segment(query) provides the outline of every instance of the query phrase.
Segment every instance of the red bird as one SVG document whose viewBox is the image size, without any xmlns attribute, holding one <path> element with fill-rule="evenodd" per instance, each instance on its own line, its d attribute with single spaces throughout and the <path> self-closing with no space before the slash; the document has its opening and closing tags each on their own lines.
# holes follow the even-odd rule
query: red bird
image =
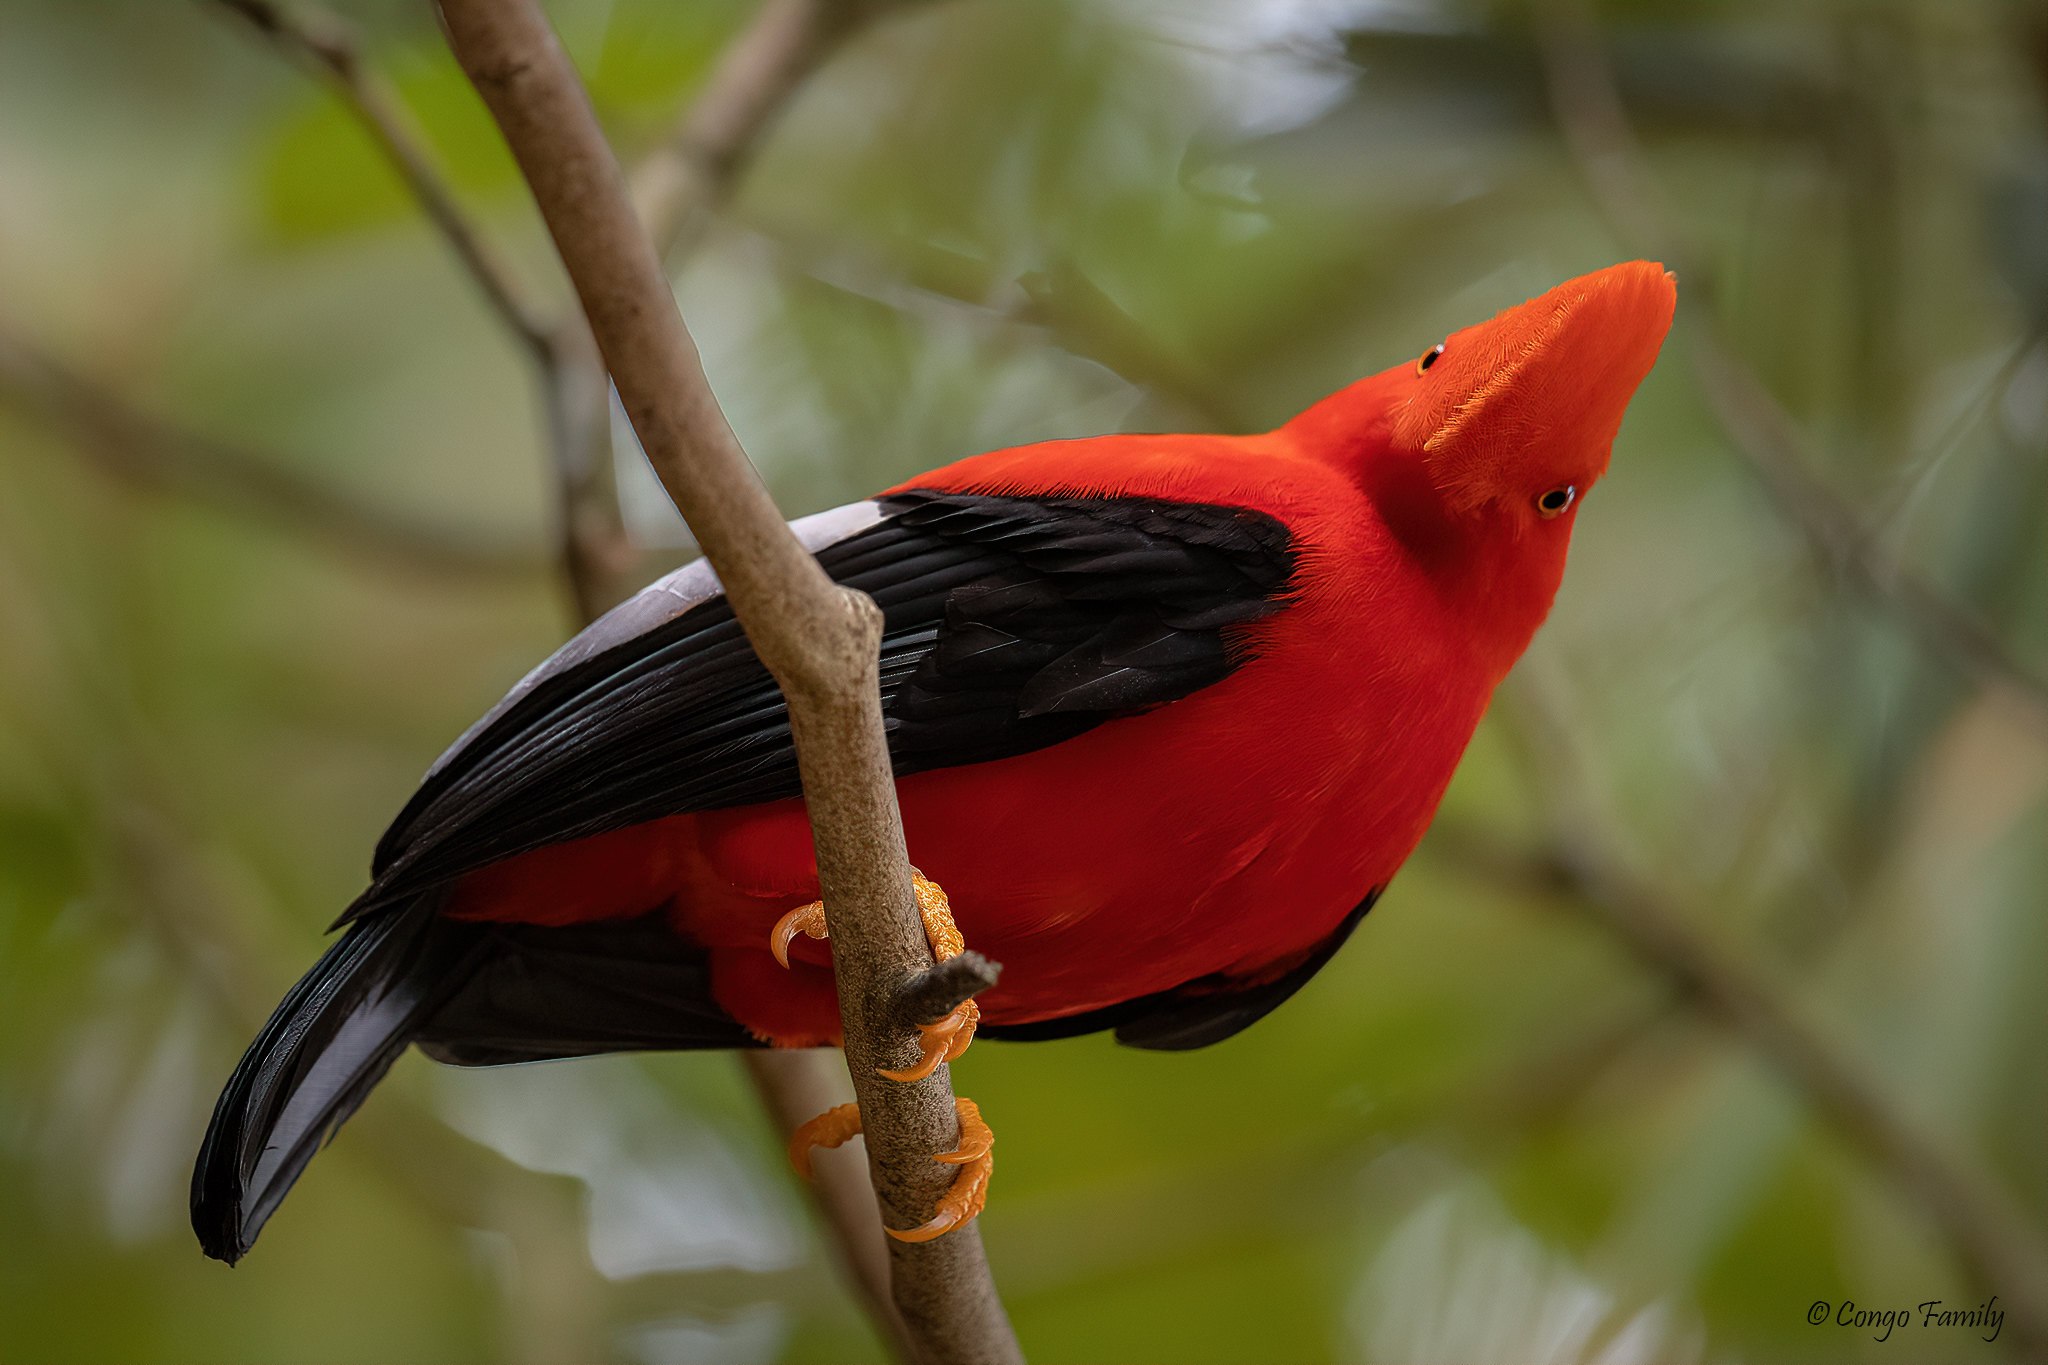
<svg viewBox="0 0 2048 1365">
<path fill-rule="evenodd" d="M 958 952 L 961 934 L 1005 967 L 1000 985 L 927 1032 L 923 1075 L 974 1034 L 1040 1040 L 1106 1029 L 1138 1048 L 1193 1049 L 1236 1034 L 1283 1002 L 1335 953 L 1419 841 L 1493 692 L 1543 622 L 1559 585 L 1577 503 L 1603 473 L 1627 403 L 1659 352 L 1676 304 L 1672 276 L 1641 261 L 1582 276 L 1323 400 L 1275 431 L 1253 436 L 1120 435 L 1019 447 L 971 458 L 793 526 L 834 579 L 872 594 L 886 615 L 880 679 L 910 854 L 959 907 L 957 933 L 933 884 L 919 881 L 935 952 Z M 831 1045 L 840 1024 L 786 710 L 703 563 L 645 588 L 542 663 L 437 761 L 375 850 L 372 883 L 342 917 L 350 928 L 286 997 L 220 1096 L 194 1175 L 193 1224 L 208 1255 L 238 1260 L 316 1150 L 412 1042 L 446 1063 L 481 1065 L 628 1050 Z M 973 1217 L 987 1183 L 987 1133 L 963 1101 L 962 1176 L 921 1238 Z M 844 1141 L 858 1117 L 834 1111 L 799 1140 Z"/>
</svg>

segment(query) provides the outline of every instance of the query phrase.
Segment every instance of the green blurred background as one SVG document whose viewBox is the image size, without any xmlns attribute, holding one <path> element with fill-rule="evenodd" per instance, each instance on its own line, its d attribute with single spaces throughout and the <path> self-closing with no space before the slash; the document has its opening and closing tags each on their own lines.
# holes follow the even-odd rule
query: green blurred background
<svg viewBox="0 0 2048 1365">
<path fill-rule="evenodd" d="M 1188 1056 L 1121 1051 L 1105 1039 L 976 1048 L 956 1074 L 1003 1139 L 984 1238 L 1027 1351 L 1039 1362 L 2017 1360 L 2016 1332 L 1808 1326 L 1812 1302 L 1968 1307 L 2048 1291 L 1987 1273 L 1968 1227 L 2035 1267 L 2048 1205 L 2048 344 L 2048 9 L 1997 0 L 1688 0 L 1529 7 L 1478 0 L 951 0 L 884 15 L 807 80 L 673 278 L 721 399 L 790 515 L 832 506 L 964 452 L 1104 429 L 1255 428 L 1567 276 L 1636 254 L 1678 265 L 1685 311 L 1582 521 L 1559 607 L 1465 762 L 1435 833 L 1346 951 L 1283 1011 L 1230 1043 Z M 204 1261 L 183 1222 L 188 1166 L 219 1081 L 364 877 L 369 847 L 433 755 L 570 628 L 552 556 L 554 484 L 528 365 L 340 103 L 219 6 L 151 0 L 0 0 L 0 1361 L 834 1361 L 878 1358 L 736 1064 L 722 1055 L 615 1059 L 463 1074 L 409 1056 L 312 1171 L 241 1269 Z M 566 293 L 509 161 L 420 4 L 364 0 L 345 11 L 527 290 L 554 306 Z M 550 6 L 626 159 L 655 147 L 753 9 L 731 0 L 558 0 Z M 649 577 L 689 551 L 621 427 L 618 486 Z M 1815 1039 L 1881 1106 L 1846 1110 L 1797 1059 Z M 1936 1174 L 1884 1146 L 1887 1125 L 1909 1132 Z M 1727 1004 L 1737 987 L 1775 1002 L 1761 1023 Z M 1728 979 L 1684 976 L 1695 937 Z"/>
</svg>

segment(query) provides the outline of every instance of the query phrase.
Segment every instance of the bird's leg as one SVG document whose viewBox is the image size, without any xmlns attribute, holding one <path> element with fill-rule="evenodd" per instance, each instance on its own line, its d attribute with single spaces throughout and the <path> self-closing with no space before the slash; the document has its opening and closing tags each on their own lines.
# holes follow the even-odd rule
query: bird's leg
<svg viewBox="0 0 2048 1365">
<path fill-rule="evenodd" d="M 970 998 L 937 1021 L 919 1024 L 921 1058 L 915 1065 L 899 1070 L 881 1069 L 879 1073 L 888 1079 L 908 1083 L 924 1079 L 942 1063 L 956 1060 L 969 1047 L 979 1022 L 979 1006 Z M 951 913 L 949 901 L 941 887 L 912 868 L 913 893 L 933 956 L 938 962 L 950 959 L 964 950 L 964 939 Z M 784 914 L 771 933 L 771 950 L 783 967 L 788 967 L 788 946 L 800 932 L 816 940 L 830 937 L 823 901 L 815 901 Z"/>
<path fill-rule="evenodd" d="M 909 1083 L 925 1078 L 941 1064 L 958 1059 L 969 1047 L 979 1022 L 979 1006 L 970 998 L 933 1023 L 919 1023 L 921 1058 L 917 1064 L 902 1070 L 880 1069 L 879 1074 L 888 1079 Z M 964 938 L 951 913 L 948 899 L 942 888 L 912 868 L 912 884 L 914 897 L 935 961 L 945 961 L 965 951 Z"/>
<path fill-rule="evenodd" d="M 812 1149 L 816 1147 L 837 1148 L 862 1132 L 862 1120 L 857 1103 L 844 1103 L 828 1109 L 798 1126 L 790 1138 L 788 1152 L 791 1163 L 799 1175 L 807 1181 L 813 1179 Z"/>
<path fill-rule="evenodd" d="M 932 1220 L 905 1232 L 884 1227 L 890 1237 L 907 1242 L 930 1241 L 972 1220 L 983 1210 L 992 1169 L 992 1133 L 973 1100 L 955 1098 L 960 1137 L 957 1148 L 934 1159 L 963 1168 L 953 1184 L 939 1200 Z M 906 1083 L 922 1080 L 943 1063 L 957 1059 L 969 1046 L 979 1021 L 979 1006 L 970 998 L 936 1022 L 918 1025 L 922 1057 L 914 1066 L 900 1070 L 877 1069 L 881 1077 Z M 858 1105 L 841 1104 L 802 1124 L 792 1136 L 789 1148 L 791 1162 L 801 1176 L 810 1179 L 812 1148 L 840 1146 L 863 1130 Z M 943 889 L 912 867 L 913 894 L 934 959 L 942 962 L 963 953 L 965 945 Z M 788 967 L 788 946 L 799 933 L 821 940 L 830 937 L 823 901 L 815 901 L 784 914 L 771 933 L 771 951 L 784 968 Z"/>
<path fill-rule="evenodd" d="M 884 1227 L 889 1236 L 903 1242 L 928 1242 L 974 1219 L 984 1207 L 991 1172 L 993 1135 L 972 1099 L 957 1098 L 956 1113 L 960 1134 L 958 1146 L 952 1151 L 937 1155 L 936 1160 L 963 1168 L 951 1187 L 938 1201 L 932 1220 L 907 1231 Z M 840 1146 L 861 1132 L 862 1120 L 856 1104 L 841 1104 L 802 1124 L 791 1137 L 789 1152 L 793 1167 L 807 1180 L 812 1177 L 812 1148 Z"/>
<path fill-rule="evenodd" d="M 821 899 L 799 907 L 781 916 L 771 933 L 770 950 L 782 968 L 789 969 L 788 946 L 799 933 L 818 941 L 830 937 Z"/>
<path fill-rule="evenodd" d="M 960 1134 L 958 1147 L 935 1157 L 937 1161 L 962 1167 L 953 1184 L 937 1202 L 933 1218 L 918 1227 L 904 1231 L 884 1227 L 887 1234 L 896 1240 L 912 1243 L 930 1241 L 974 1219 L 984 1207 L 993 1166 L 992 1151 L 993 1135 L 973 1100 L 962 1097 L 956 1098 L 956 1113 Z"/>
</svg>

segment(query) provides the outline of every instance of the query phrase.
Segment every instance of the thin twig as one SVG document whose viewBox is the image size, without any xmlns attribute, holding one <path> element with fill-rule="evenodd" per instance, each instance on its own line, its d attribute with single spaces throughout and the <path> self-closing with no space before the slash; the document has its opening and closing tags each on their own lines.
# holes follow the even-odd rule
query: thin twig
<svg viewBox="0 0 2048 1365">
<path fill-rule="evenodd" d="M 579 623 L 588 623 L 636 587 L 637 552 L 623 523 L 613 475 L 610 380 L 581 311 L 571 309 L 544 334 L 505 270 L 456 204 L 386 86 L 364 67 L 344 21 L 322 10 L 220 0 L 266 33 L 284 54 L 307 61 L 329 79 L 379 144 L 509 326 L 537 357 L 546 442 L 555 484 L 560 564 Z M 673 249 L 729 195 L 751 151 L 801 81 L 842 41 L 896 0 L 771 0 L 733 43 L 667 143 L 647 160 L 635 178 L 636 195 L 654 235 Z M 903 1326 L 889 1298 L 887 1261 L 872 1196 L 846 1167 L 828 1158 L 818 1164 L 818 1206 L 879 1330 L 901 1343 Z M 820 1053 L 747 1053 L 744 1064 L 784 1129 L 846 1098 L 844 1073 Z M 803 1114 L 790 1104 L 828 1096 Z"/>
<path fill-rule="evenodd" d="M 900 1086 L 879 1077 L 878 1067 L 907 1065 L 916 1052 L 914 1031 L 898 1021 L 897 987 L 931 960 L 910 894 L 908 866 L 881 721 L 877 677 L 880 613 L 870 599 L 834 585 L 788 530 L 716 403 L 663 271 L 573 67 L 534 0 L 443 0 L 441 9 L 451 47 L 497 121 L 531 188 L 649 460 L 719 574 L 736 615 L 786 699 L 816 848 L 820 890 L 835 919 L 831 943 L 849 1066 L 863 1114 L 871 1172 L 888 1222 L 902 1227 L 923 1223 L 953 1172 L 931 1159 L 959 1140 L 950 1082 L 943 1067 L 921 1083 Z M 919 1355 L 930 1360 L 1011 1361 L 1021 1359 L 986 1266 L 976 1228 L 972 1224 L 929 1243 L 891 1245 L 894 1296 Z"/>
<path fill-rule="evenodd" d="M 625 526 L 614 475 L 610 379 L 580 311 L 564 317 L 556 328 L 551 360 L 538 377 L 549 467 L 554 482 L 559 564 L 579 624 L 587 624 L 640 586 L 636 580 L 637 550 Z"/>
<path fill-rule="evenodd" d="M 360 47 L 352 27 L 335 13 L 310 6 L 280 5 L 268 0 L 215 0 L 216 4 L 243 19 L 293 59 L 312 64 L 390 162 L 509 331 L 543 364 L 549 360 L 552 332 L 535 308 L 525 300 L 514 275 L 470 220 L 427 151 L 425 140 L 392 89 L 360 60 Z"/>
<path fill-rule="evenodd" d="M 392 509 L 375 506 L 294 471 L 284 459 L 193 433 L 146 415 L 27 342 L 0 328 L 0 392 L 61 430 L 96 468 L 120 482 L 152 492 L 174 492 L 283 526 L 301 536 L 368 559 L 446 573 L 494 579 L 535 574 L 547 565 L 537 546 L 461 528 L 418 521 Z"/>
<path fill-rule="evenodd" d="M 557 485 L 558 551 L 579 615 L 588 620 L 627 592 L 636 555 L 623 526 L 611 480 L 609 382 L 582 317 L 572 309 L 551 325 L 527 299 L 512 272 L 466 213 L 426 149 L 425 140 L 388 83 L 363 61 L 354 31 L 339 15 L 309 4 L 283 6 L 268 0 L 214 0 L 262 33 L 281 53 L 320 74 L 394 168 L 496 314 L 537 367 L 552 472 Z"/>
<path fill-rule="evenodd" d="M 728 194 L 770 125 L 779 117 L 808 75 L 862 26 L 906 0 L 765 0 L 752 22 L 724 51 L 704 87 L 665 143 L 636 167 L 631 178 L 632 197 L 659 255 L 665 258 L 690 246 L 695 229 Z"/>
<path fill-rule="evenodd" d="M 1927 649 L 1956 662 L 1975 677 L 2009 687 L 2030 703 L 2038 719 L 2048 720 L 2048 676 L 2020 661 L 1974 612 L 1883 548 L 1855 510 L 1813 475 L 1796 423 L 1713 323 L 1696 309 L 1681 308 L 1689 352 L 1702 391 L 1741 455 L 1826 564 L 1845 570 L 1864 594 L 1904 623 Z M 1536 42 L 1557 123 L 1596 200 L 1623 238 L 1688 277 L 1699 257 L 1659 201 L 1642 168 L 1644 159 L 1594 19 L 1582 0 L 1545 0 L 1537 6 Z"/>
<path fill-rule="evenodd" d="M 902 1020 L 913 1025 L 934 1023 L 944 1018 L 961 1004 L 992 988 L 1000 976 L 1000 966 L 974 951 L 966 951 L 932 965 L 898 987 L 896 999 Z"/>
</svg>

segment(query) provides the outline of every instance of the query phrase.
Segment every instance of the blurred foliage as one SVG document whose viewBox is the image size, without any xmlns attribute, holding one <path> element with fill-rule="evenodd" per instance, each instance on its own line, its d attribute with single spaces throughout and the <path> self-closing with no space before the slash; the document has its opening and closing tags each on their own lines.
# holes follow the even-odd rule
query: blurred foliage
<svg viewBox="0 0 2048 1365">
<path fill-rule="evenodd" d="M 1525 732 L 1540 700 L 1573 739 L 1623 850 L 1682 912 L 1784 989 L 1955 1161 L 2010 1190 L 2038 1235 L 2048 1198 L 2048 724 L 2017 695 L 1978 684 L 1822 555 L 1735 454 L 1676 339 L 1635 405 L 1552 622 L 1458 776 L 1439 829 L 1349 949 L 1285 1010 L 1233 1042 L 1189 1057 L 1123 1052 L 1102 1039 L 974 1050 L 965 1075 L 1004 1139 L 985 1238 L 1027 1350 L 1040 1362 L 2009 1358 L 2011 1340 L 1807 1326 L 1811 1301 L 1978 1304 L 1986 1294 L 1888 1171 L 1869 1166 L 1742 1040 L 1710 1026 L 1561 894 L 1492 876 L 1474 841 L 1542 838 L 1546 777 Z M 341 558 L 269 524 L 110 482 L 21 393 L 0 389 L 0 1284 L 0 1358 L 9 1361 L 848 1361 L 879 1351 L 834 1281 L 770 1134 L 728 1058 L 660 1056 L 458 1075 L 410 1057 L 308 1176 L 249 1263 L 232 1273 L 200 1257 L 183 1225 L 184 1177 L 217 1082 L 360 882 L 370 844 L 433 754 L 564 633 L 558 592 Z M 1500 0 L 950 0 L 877 25 L 807 84 L 677 284 L 722 398 L 791 515 L 832 505 L 974 449 L 1109 429 L 1263 423 L 1564 277 L 1645 249 L 1602 216 L 1553 121 L 1538 44 L 1548 12 Z M 1855 506 L 1872 543 L 1962 600 L 2022 659 L 2048 661 L 2047 13 L 2014 0 L 1610 0 L 1596 15 L 1653 184 L 1687 237 L 1686 309 L 1718 326 L 1800 424 L 1814 471 Z M 325 89 L 204 4 L 0 0 L 0 321 L 129 402 L 391 509 L 545 544 L 551 483 L 521 359 Z M 651 148 L 751 7 L 642 0 L 560 0 L 552 8 L 624 152 Z M 366 0 L 347 9 L 476 210 L 536 290 L 563 292 L 508 161 L 418 3 Z M 1141 354 L 1062 324 L 1018 280 L 1083 278 L 1137 322 Z M 622 444 L 628 513 L 658 554 L 676 528 Z"/>
</svg>

